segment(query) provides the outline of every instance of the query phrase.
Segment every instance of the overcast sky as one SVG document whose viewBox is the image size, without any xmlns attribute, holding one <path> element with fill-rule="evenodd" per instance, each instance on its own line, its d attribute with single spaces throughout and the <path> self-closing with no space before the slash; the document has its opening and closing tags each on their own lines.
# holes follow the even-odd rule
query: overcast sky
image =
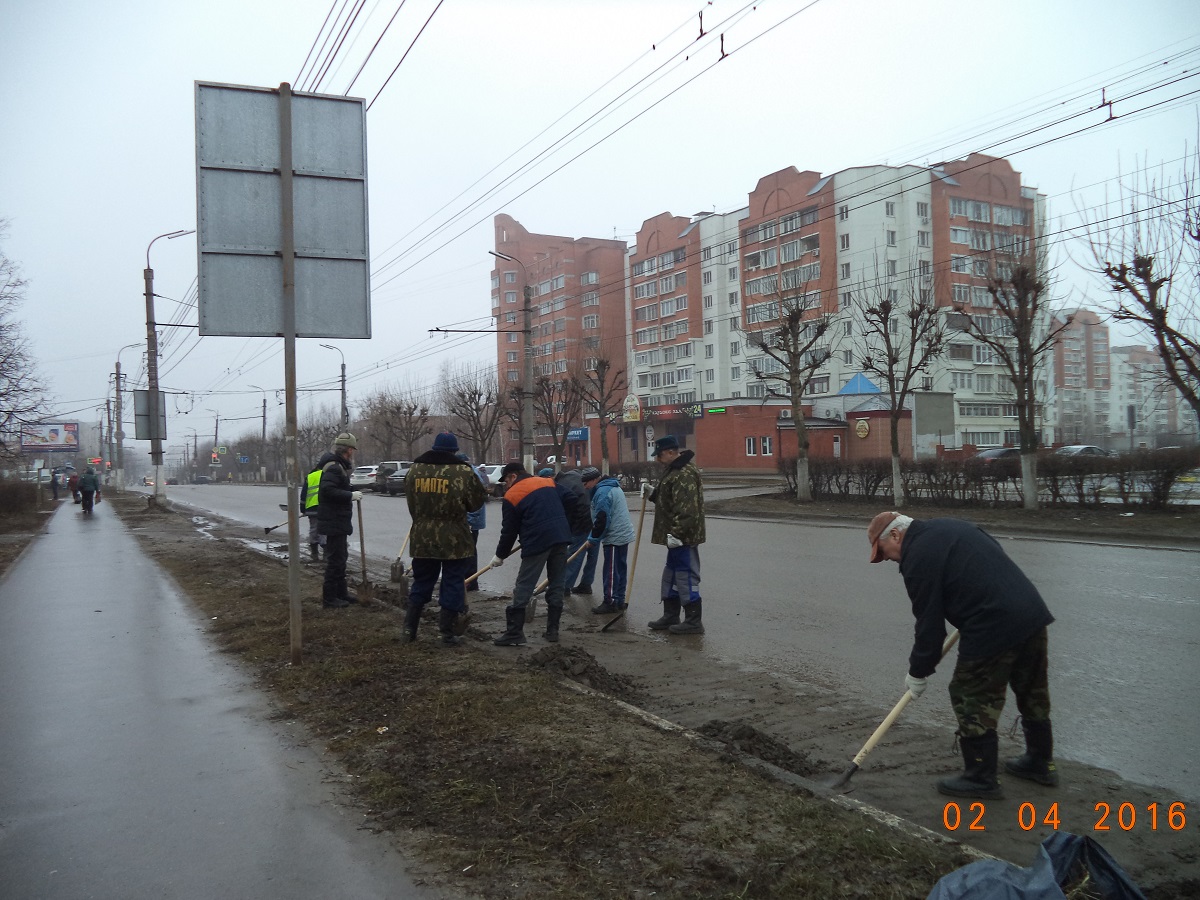
<svg viewBox="0 0 1200 900">
<path fill-rule="evenodd" d="M 369 0 L 316 90 L 367 99 L 373 339 L 339 342 L 350 374 L 351 407 L 383 385 L 430 386 L 444 361 L 494 363 L 494 339 L 484 335 L 429 336 L 428 329 L 489 327 L 492 214 L 507 211 L 533 232 L 629 239 L 651 215 L 739 208 L 760 177 L 788 166 L 827 172 L 869 163 L 931 163 L 977 151 L 1010 156 L 1025 182 L 1049 196 L 1052 233 L 1076 224 L 1075 208 L 1101 203 L 1119 175 L 1148 160 L 1172 177 L 1196 141 L 1200 92 L 1200 19 L 1193 0 L 1011 0 L 1003 4 L 845 0 L 441 0 L 408 0 L 381 37 L 400 0 Z M 328 13 L 345 8 L 342 0 L 207 0 L 203 3 L 0 0 L 0 217 L 10 220 L 2 251 L 20 264 L 30 283 L 21 316 L 61 418 L 97 423 L 118 354 L 132 387 L 145 387 L 143 269 L 154 236 L 196 226 L 194 80 L 308 89 L 316 76 L 303 65 Z M 152 252 L 162 344 L 161 386 L 169 392 L 169 445 L 212 434 L 215 409 L 224 437 L 258 429 L 254 421 L 266 388 L 273 423 L 283 420 L 273 392 L 284 383 L 281 339 L 198 338 L 194 329 L 164 327 L 170 321 L 195 326 L 195 239 L 157 241 Z M 309 339 L 298 350 L 299 385 L 333 390 L 302 395 L 301 412 L 313 401 L 336 408 L 340 356 Z M 1071 303 L 1095 306 L 1101 286 L 1076 272 L 1057 234 L 1055 250 Z"/>
</svg>

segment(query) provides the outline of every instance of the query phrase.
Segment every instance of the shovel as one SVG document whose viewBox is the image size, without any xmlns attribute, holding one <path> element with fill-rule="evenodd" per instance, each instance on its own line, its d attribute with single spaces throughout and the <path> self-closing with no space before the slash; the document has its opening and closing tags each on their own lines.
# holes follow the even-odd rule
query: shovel
<svg viewBox="0 0 1200 900">
<path fill-rule="evenodd" d="M 410 526 L 396 558 L 391 568 L 391 580 L 398 582 L 405 573 L 405 569 L 402 558 L 405 549 L 411 536 L 412 526 Z"/>
<path fill-rule="evenodd" d="M 536 599 L 539 594 L 547 589 L 549 582 L 548 576 L 540 582 L 532 593 L 527 609 L 527 617 L 531 620 L 533 619 L 536 611 Z M 565 564 L 568 564 L 575 560 L 588 546 L 588 542 L 586 541 L 575 552 L 568 557 Z"/>
<path fill-rule="evenodd" d="M 493 567 L 490 563 L 481 568 L 480 570 L 469 576 L 464 581 L 464 585 L 470 584 L 471 582 L 475 581 L 482 575 L 489 571 Z M 510 557 L 520 549 L 520 545 L 518 542 L 512 549 L 509 555 Z"/>
<path fill-rule="evenodd" d="M 828 787 L 836 790 L 847 786 L 852 776 L 894 723 L 908 704 L 913 698 L 912 693 L 907 690 L 891 711 L 880 724 L 855 757 L 845 772 Z M 959 639 L 959 633 L 956 629 L 946 638 L 941 656 L 942 660 Z"/>
<path fill-rule="evenodd" d="M 607 631 L 611 626 L 624 617 L 625 613 L 628 608 L 631 598 L 636 570 L 637 561 L 647 502 L 643 494 L 642 503 L 634 546 L 633 557 L 627 582 L 628 587 L 625 608 L 623 609 L 600 629 L 601 633 Z"/>
<path fill-rule="evenodd" d="M 358 527 L 360 538 L 360 554 L 362 574 L 362 578 L 359 588 L 359 598 L 363 603 L 374 599 L 374 586 L 368 581 L 367 574 L 365 550 L 365 538 L 361 500 L 357 502 Z"/>
<path fill-rule="evenodd" d="M 283 527 L 289 523 L 286 520 L 276 526 L 264 527 L 264 536 L 275 530 L 279 528 Z"/>
</svg>

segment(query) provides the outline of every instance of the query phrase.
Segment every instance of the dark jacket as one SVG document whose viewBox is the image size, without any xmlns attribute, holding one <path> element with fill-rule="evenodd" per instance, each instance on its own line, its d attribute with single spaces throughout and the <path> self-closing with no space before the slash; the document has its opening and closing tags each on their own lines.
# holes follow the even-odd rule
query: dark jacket
<svg viewBox="0 0 1200 900">
<path fill-rule="evenodd" d="M 555 544 L 571 542 L 572 535 L 568 522 L 566 503 L 575 503 L 572 497 L 548 478 L 525 475 L 514 482 L 505 492 L 502 505 L 502 530 L 495 554 L 503 560 L 511 553 L 516 540 L 520 537 L 522 557 L 535 555 L 547 551 Z"/>
<path fill-rule="evenodd" d="M 332 452 L 328 452 L 319 459 L 318 465 L 322 471 L 318 493 L 318 533 L 326 535 L 353 535 L 353 490 L 348 479 L 352 463 Z"/>
<path fill-rule="evenodd" d="M 567 492 L 573 499 L 574 506 L 568 517 L 568 522 L 572 535 L 577 537 L 589 533 L 592 527 L 592 519 L 590 509 L 590 499 L 588 491 L 584 486 L 580 475 L 575 471 L 562 471 L 554 479 L 559 488 Z"/>
<path fill-rule="evenodd" d="M 698 469 L 692 462 L 695 452 L 685 449 L 667 468 L 649 499 L 656 504 L 651 543 L 665 545 L 667 533 L 672 534 L 689 547 L 705 543 L 706 537 L 702 479 Z"/>
<path fill-rule="evenodd" d="M 95 492 L 100 490 L 100 484 L 99 477 L 93 473 L 85 473 L 79 480 L 78 485 L 78 489 L 83 492 Z"/>
<path fill-rule="evenodd" d="M 413 558 L 454 560 L 470 558 L 474 553 L 474 545 L 467 517 L 468 513 L 481 507 L 486 501 L 486 492 L 477 474 L 469 464 L 458 460 L 455 454 L 438 450 L 432 450 L 417 458 L 405 477 L 405 491 L 408 508 L 412 518 L 411 551 Z"/>
<path fill-rule="evenodd" d="M 940 660 L 947 622 L 959 630 L 961 658 L 985 658 L 1012 648 L 1055 620 L 1038 591 L 992 536 L 970 522 L 949 518 L 913 521 L 902 539 L 899 568 L 909 594 L 916 623 L 909 670 L 914 677 L 926 677 L 934 672 Z"/>
</svg>

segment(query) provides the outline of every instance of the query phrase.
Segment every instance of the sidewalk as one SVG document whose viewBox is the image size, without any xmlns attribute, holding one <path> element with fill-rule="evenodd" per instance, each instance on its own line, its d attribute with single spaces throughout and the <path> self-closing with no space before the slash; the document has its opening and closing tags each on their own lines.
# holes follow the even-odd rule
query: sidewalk
<svg viewBox="0 0 1200 900">
<path fill-rule="evenodd" d="M 390 837 L 360 830 L 361 813 L 340 803 L 337 783 L 318 754 L 289 734 L 289 725 L 269 723 L 269 704 L 244 675 L 212 648 L 202 633 L 202 623 L 105 503 L 88 519 L 70 502 L 63 504 L 0 585 L 0 896 L 38 898 L 327 898 L 431 898 L 445 895 L 415 885 Z"/>
</svg>

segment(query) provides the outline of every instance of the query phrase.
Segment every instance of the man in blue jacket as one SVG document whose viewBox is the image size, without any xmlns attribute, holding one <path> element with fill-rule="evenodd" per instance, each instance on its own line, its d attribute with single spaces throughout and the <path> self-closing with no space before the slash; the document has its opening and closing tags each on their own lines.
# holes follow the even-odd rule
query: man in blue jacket
<svg viewBox="0 0 1200 900">
<path fill-rule="evenodd" d="M 503 500 L 501 536 L 491 563 L 492 568 L 500 568 L 519 537 L 521 544 L 521 564 L 513 591 L 512 603 L 506 609 L 506 632 L 494 640 L 496 646 L 516 646 L 527 643 L 523 631 L 527 607 L 544 566 L 547 573 L 547 627 L 543 637 L 549 642 L 557 642 L 562 609 L 567 550 L 572 538 L 567 515 L 573 511 L 574 498 L 549 478 L 531 476 L 520 463 L 508 463 L 502 471 L 502 481 L 506 488 Z"/>
<path fill-rule="evenodd" d="M 938 781 L 937 791 L 952 796 L 988 799 L 1003 797 L 997 778 L 998 748 L 997 724 L 1011 685 L 1021 715 L 1026 745 L 1025 755 L 1005 762 L 1007 773 L 1048 786 L 1058 785 L 1050 718 L 1047 627 L 1054 619 L 1036 588 L 990 535 L 972 523 L 951 518 L 916 520 L 893 510 L 876 515 L 868 527 L 872 563 L 890 560 L 898 562 L 917 624 L 905 684 L 914 699 L 920 696 L 940 661 L 948 622 L 960 631 L 959 655 L 949 687 L 965 769 L 963 775 Z"/>
<path fill-rule="evenodd" d="M 628 547 L 635 537 L 626 499 L 617 478 L 612 476 L 601 477 L 596 469 L 585 470 L 585 484 L 592 492 L 591 509 L 593 527 L 588 539 L 592 545 L 603 545 L 602 581 L 603 585 L 603 602 L 591 610 L 595 614 L 609 614 L 624 610 L 626 605 Z"/>
</svg>

